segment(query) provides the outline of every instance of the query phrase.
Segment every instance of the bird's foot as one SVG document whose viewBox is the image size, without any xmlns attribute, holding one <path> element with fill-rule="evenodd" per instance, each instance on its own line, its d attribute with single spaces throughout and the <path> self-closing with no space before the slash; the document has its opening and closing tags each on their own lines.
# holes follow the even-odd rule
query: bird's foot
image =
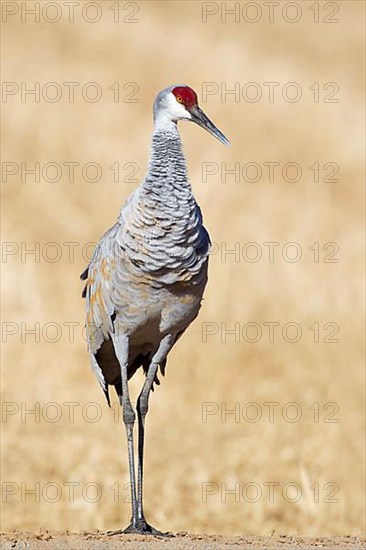
<svg viewBox="0 0 366 550">
<path fill-rule="evenodd" d="M 136 522 L 132 522 L 127 528 L 115 531 L 108 531 L 107 535 L 111 536 L 121 534 L 133 534 L 150 535 L 164 537 L 169 537 L 174 536 L 168 532 L 164 533 L 156 529 L 147 523 L 145 519 L 141 519 Z"/>
<path fill-rule="evenodd" d="M 161 532 L 150 525 L 144 520 L 139 520 L 135 523 L 136 524 L 132 523 L 124 530 L 124 533 L 135 534 L 145 534 L 143 535 L 149 534 L 157 536 L 165 536 L 166 534 L 162 532 Z"/>
</svg>

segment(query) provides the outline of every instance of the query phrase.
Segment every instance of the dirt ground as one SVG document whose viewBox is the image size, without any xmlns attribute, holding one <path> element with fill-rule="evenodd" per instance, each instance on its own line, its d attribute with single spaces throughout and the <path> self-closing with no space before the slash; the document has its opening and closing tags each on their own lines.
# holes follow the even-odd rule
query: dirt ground
<svg viewBox="0 0 366 550">
<path fill-rule="evenodd" d="M 335 537 L 365 533 L 365 435 L 364 302 L 364 83 L 365 1 L 209 2 L 174 0 L 28 1 L 0 2 L 2 79 L 8 88 L 2 100 L 2 167 L 6 176 L 0 186 L 2 211 L 1 390 L 1 526 L 5 548 L 178 548 L 311 548 L 320 534 Z M 193 190 L 212 241 L 208 284 L 200 314 L 170 354 L 165 377 L 152 395 L 146 424 L 145 513 L 152 524 L 179 534 L 173 539 L 109 538 L 100 532 L 126 525 L 131 513 L 126 439 L 119 404 L 113 391 L 110 410 L 89 365 L 80 273 L 84 270 L 101 235 L 114 224 L 125 201 L 143 179 L 147 169 L 153 120 L 151 107 L 158 91 L 179 81 L 195 88 L 202 108 L 232 142 L 228 149 L 207 133 L 189 122 L 179 125 Z M 360 548 L 360 542 L 351 538 L 317 539 L 318 548 Z M 139 371 L 129 382 L 134 403 L 145 379 Z M 313 536 L 314 543 L 300 539 L 277 538 L 280 534 Z M 182 534 L 187 529 L 192 533 L 217 533 L 217 536 Z M 218 13 L 205 16 L 205 6 Z M 50 533 L 37 531 L 43 525 Z"/>
<path fill-rule="evenodd" d="M 180 549 L 199 550 L 203 549 L 218 550 L 263 548 L 264 549 L 301 549 L 320 548 L 324 550 L 331 549 L 357 549 L 366 548 L 366 538 L 346 536 L 340 537 L 300 537 L 282 536 L 260 537 L 248 536 L 244 537 L 238 536 L 229 537 L 217 535 L 191 534 L 187 532 L 181 532 L 165 537 L 130 535 L 118 535 L 108 536 L 105 532 L 97 531 L 85 531 L 81 534 L 65 532 L 41 530 L 37 533 L 31 532 L 14 531 L 1 534 L 1 548 L 5 550 L 46 549 L 58 550 L 75 549 L 127 549 L 132 550 L 141 548 L 172 550 Z"/>
</svg>

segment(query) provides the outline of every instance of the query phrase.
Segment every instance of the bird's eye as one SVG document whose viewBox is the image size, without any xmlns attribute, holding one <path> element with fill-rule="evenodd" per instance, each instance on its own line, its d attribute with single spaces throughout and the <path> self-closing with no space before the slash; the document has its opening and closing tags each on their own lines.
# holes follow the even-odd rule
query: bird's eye
<svg viewBox="0 0 366 550">
<path fill-rule="evenodd" d="M 183 103 L 184 101 L 182 97 L 181 96 L 177 96 L 176 99 L 179 103 Z"/>
</svg>

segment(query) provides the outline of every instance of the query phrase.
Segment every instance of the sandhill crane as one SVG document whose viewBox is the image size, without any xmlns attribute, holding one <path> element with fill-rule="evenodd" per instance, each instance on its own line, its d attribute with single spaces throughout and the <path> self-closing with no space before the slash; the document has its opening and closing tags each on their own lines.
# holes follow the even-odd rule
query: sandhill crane
<svg viewBox="0 0 366 550">
<path fill-rule="evenodd" d="M 132 509 L 131 524 L 123 531 L 114 532 L 162 534 L 146 522 L 143 510 L 143 464 L 145 421 L 150 393 L 154 383 L 159 383 L 157 375 L 158 369 L 164 375 L 168 353 L 179 338 L 198 314 L 207 280 L 208 257 L 210 243 L 209 236 L 202 224 L 202 215 L 193 195 L 187 176 L 186 165 L 177 125 L 178 120 L 192 121 L 204 128 L 223 143 L 229 145 L 228 141 L 198 106 L 197 95 L 189 86 L 173 85 L 157 94 L 154 104 L 154 127 L 148 171 L 142 183 L 126 202 L 115 225 L 103 235 L 90 263 L 80 277 L 87 281 L 82 296 L 86 298 L 86 324 L 88 331 L 88 344 L 92 368 L 109 402 L 108 386 L 114 386 L 121 404 L 127 439 Z M 147 375 L 136 405 L 138 421 L 138 471 L 136 488 L 133 430 L 135 421 L 135 413 L 130 400 L 128 381 L 141 366 Z"/>
</svg>

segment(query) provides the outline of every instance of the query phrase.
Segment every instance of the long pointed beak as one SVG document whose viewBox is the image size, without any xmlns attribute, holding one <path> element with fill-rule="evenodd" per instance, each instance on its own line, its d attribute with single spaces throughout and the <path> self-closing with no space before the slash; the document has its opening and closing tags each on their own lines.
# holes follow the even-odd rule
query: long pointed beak
<svg viewBox="0 0 366 550">
<path fill-rule="evenodd" d="M 230 143 L 226 137 L 223 134 L 212 122 L 201 109 L 197 105 L 190 110 L 191 120 L 206 130 L 224 144 L 226 145 L 230 145 Z"/>
</svg>

